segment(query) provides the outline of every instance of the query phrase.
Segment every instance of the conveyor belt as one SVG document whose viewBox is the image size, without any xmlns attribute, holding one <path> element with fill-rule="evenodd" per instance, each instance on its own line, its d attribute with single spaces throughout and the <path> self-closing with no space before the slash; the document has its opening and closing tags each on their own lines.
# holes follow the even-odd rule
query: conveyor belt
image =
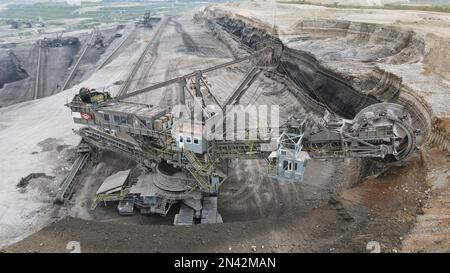
<svg viewBox="0 0 450 273">
<path fill-rule="evenodd" d="M 61 88 L 61 91 L 67 90 L 66 89 L 69 83 L 72 79 L 74 75 L 77 70 L 80 63 L 89 47 L 92 43 L 97 32 L 96 31 L 94 27 L 90 39 L 86 45 L 82 52 L 78 58 L 69 75 L 65 81 Z"/>
<path fill-rule="evenodd" d="M 113 99 L 116 101 L 121 100 L 138 95 L 144 93 L 166 86 L 172 84 L 177 83 L 191 77 L 195 76 L 199 72 L 197 71 L 190 73 L 183 76 L 177 77 L 173 79 L 156 84 L 152 86 L 137 90 L 133 92 L 120 95 Z M 269 48 L 265 48 L 261 50 L 244 57 L 228 62 L 211 67 L 199 71 L 202 73 L 206 73 L 209 72 L 230 66 L 247 60 L 253 59 L 259 56 L 264 53 L 268 52 Z"/>
<path fill-rule="evenodd" d="M 73 188 L 74 184 L 74 179 L 78 173 L 85 165 L 86 164 L 89 157 L 89 153 L 82 153 L 76 160 L 72 166 L 69 173 L 68 174 L 65 178 L 60 187 L 58 190 L 56 197 L 55 202 L 61 203 L 65 203 L 64 202 L 69 195 Z"/>
<path fill-rule="evenodd" d="M 159 25 L 157 30 L 153 38 L 149 42 L 130 71 L 130 73 L 124 83 L 121 87 L 118 93 L 119 97 L 120 96 L 127 94 L 128 90 L 128 89 L 136 74 L 142 65 L 146 56 L 151 52 L 156 50 L 157 44 L 165 28 L 170 20 L 170 17 L 164 17 L 160 24 Z"/>
<path fill-rule="evenodd" d="M 251 85 L 262 70 L 262 69 L 257 67 L 253 67 L 246 75 L 241 82 L 237 88 L 231 94 L 226 100 L 222 108 L 224 108 L 227 106 L 236 104 L 249 87 Z"/>
</svg>

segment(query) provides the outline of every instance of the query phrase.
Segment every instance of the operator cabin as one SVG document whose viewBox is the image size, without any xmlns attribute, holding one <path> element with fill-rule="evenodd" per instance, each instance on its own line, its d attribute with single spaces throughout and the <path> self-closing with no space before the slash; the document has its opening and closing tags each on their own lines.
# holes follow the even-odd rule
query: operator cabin
<svg viewBox="0 0 450 273">
<path fill-rule="evenodd" d="M 202 154 L 206 151 L 207 145 L 206 141 L 203 136 L 203 126 L 201 122 L 197 122 L 187 121 L 189 122 L 179 123 L 175 128 L 175 137 L 177 144 L 177 148 L 188 150 L 193 152 L 197 154 Z"/>
</svg>

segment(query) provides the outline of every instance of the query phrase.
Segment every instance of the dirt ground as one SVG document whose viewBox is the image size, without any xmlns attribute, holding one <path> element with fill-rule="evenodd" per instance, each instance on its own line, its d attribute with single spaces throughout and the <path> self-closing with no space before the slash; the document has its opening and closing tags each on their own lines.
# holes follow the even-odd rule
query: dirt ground
<svg viewBox="0 0 450 273">
<path fill-rule="evenodd" d="M 403 242 L 402 247 L 403 251 L 408 252 L 450 252 L 450 212 L 449 208 L 450 200 L 450 176 L 449 172 L 450 166 L 450 159 L 449 154 L 435 148 L 426 152 L 424 157 L 427 164 L 427 173 L 426 180 L 428 189 L 424 192 L 428 195 L 426 199 L 421 199 L 423 206 L 419 212 L 414 226 Z"/>
<path fill-rule="evenodd" d="M 30 236 L 24 240 L 9 247 L 4 251 L 11 252 L 65 252 L 68 241 L 79 241 L 83 252 L 228 252 L 249 252 L 253 251 L 262 252 L 366 252 L 366 244 L 371 241 L 379 241 L 382 252 L 401 252 L 402 241 L 414 224 L 417 214 L 426 199 L 426 168 L 420 155 L 410 159 L 405 166 L 392 168 L 378 177 L 364 180 L 356 186 L 331 197 L 327 203 L 308 212 L 304 212 L 292 210 L 283 214 L 274 214 L 254 220 L 227 222 L 223 224 L 201 225 L 186 227 L 162 225 L 128 224 L 111 221 L 106 222 L 82 220 L 78 218 L 67 217 Z"/>
</svg>

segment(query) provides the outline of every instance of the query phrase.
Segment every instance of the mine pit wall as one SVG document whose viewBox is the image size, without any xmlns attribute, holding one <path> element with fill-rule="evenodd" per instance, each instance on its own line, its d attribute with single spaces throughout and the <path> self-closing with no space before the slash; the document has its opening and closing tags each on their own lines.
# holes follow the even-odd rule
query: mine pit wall
<svg viewBox="0 0 450 273">
<path fill-rule="evenodd" d="M 347 21 L 341 20 L 324 20 L 318 19 L 316 20 L 302 20 L 292 27 L 293 33 L 299 33 L 304 37 L 310 39 L 343 38 L 348 44 L 359 45 L 362 52 L 369 52 L 364 62 L 380 61 L 393 64 L 410 63 L 421 61 L 425 53 L 426 48 L 424 40 L 413 31 L 405 31 L 394 27 L 377 24 Z M 365 49 L 365 45 L 370 46 Z"/>
<path fill-rule="evenodd" d="M 444 39 L 440 37 L 436 39 L 432 36 L 431 38 L 433 39 L 432 46 L 427 53 L 424 59 L 424 63 L 429 67 L 435 72 L 450 82 L 450 38 Z"/>
<path fill-rule="evenodd" d="M 6 53 L 0 54 L 0 107 L 5 107 L 14 104 L 34 99 L 34 91 L 37 73 L 39 45 L 36 43 L 31 45 L 26 44 L 18 48 L 13 47 Z M 80 51 L 81 44 L 78 38 L 72 38 L 72 43 L 54 47 L 48 46 L 41 46 L 41 54 L 39 76 L 38 98 L 46 97 L 54 94 L 60 91 L 61 87 L 69 73 L 69 69 L 76 60 Z"/>
<path fill-rule="evenodd" d="M 341 116 L 347 119 L 351 119 L 361 110 L 366 107 L 379 101 L 373 97 L 364 95 L 356 90 L 350 85 L 336 74 L 321 67 L 316 59 L 307 53 L 296 50 L 285 48 L 281 57 L 277 71 L 286 75 L 310 97 L 326 105 L 328 109 Z"/>
<path fill-rule="evenodd" d="M 27 72 L 23 69 L 18 60 L 16 55 L 11 51 L 9 51 L 7 57 L 5 58 L 1 58 L 0 61 L 0 90 L 6 84 L 12 82 L 21 80 L 26 78 L 29 76 Z"/>
<path fill-rule="evenodd" d="M 65 78 L 67 77 L 69 72 L 68 69 L 72 67 L 76 61 L 81 48 L 81 45 L 77 37 L 76 40 L 77 42 L 71 45 L 66 45 L 59 47 L 47 47 L 42 49 L 41 63 L 42 69 L 41 73 L 45 76 L 39 80 L 43 81 L 44 96 L 51 95 L 59 91 L 64 82 Z"/>
<path fill-rule="evenodd" d="M 418 144 L 430 143 L 437 144 L 442 148 L 448 147 L 448 138 L 443 140 L 442 133 L 437 136 L 433 126 L 433 116 L 431 108 L 422 97 L 402 84 L 402 78 L 379 68 L 374 67 L 369 76 L 364 74 L 356 84 L 342 76 L 337 71 L 333 71 L 320 61 L 309 53 L 289 48 L 283 45 L 280 39 L 276 37 L 278 30 L 268 24 L 252 18 L 248 18 L 220 10 L 215 10 L 206 8 L 197 14 L 195 18 L 202 18 L 219 37 L 225 32 L 229 33 L 232 37 L 253 50 L 257 50 L 267 46 L 275 47 L 279 54 L 279 65 L 276 71 L 285 76 L 285 80 L 297 86 L 295 92 L 303 92 L 302 97 L 307 96 L 315 101 L 317 105 L 322 105 L 326 108 L 345 118 L 351 119 L 362 109 L 371 104 L 379 102 L 394 102 L 405 106 L 411 115 L 417 129 L 421 130 L 423 137 L 418 139 Z M 357 24 L 343 23 L 340 28 L 341 35 L 352 33 L 354 41 L 360 41 L 371 39 L 375 42 L 395 41 L 397 45 L 390 51 L 385 53 L 385 61 L 395 63 L 420 61 L 417 56 L 423 56 L 423 42 L 412 32 L 401 33 L 397 30 L 391 29 L 385 30 L 387 37 L 382 37 L 381 27 L 376 27 L 372 24 Z M 322 34 L 328 31 L 321 29 Z M 360 34 L 359 30 L 366 30 Z M 307 25 L 303 24 L 303 29 Z"/>
<path fill-rule="evenodd" d="M 258 50 L 263 48 L 269 46 L 275 49 L 275 56 L 277 56 L 278 66 L 276 70 L 279 74 L 285 75 L 291 82 L 306 93 L 305 95 L 337 114 L 347 119 L 351 119 L 361 110 L 369 105 L 379 102 L 376 98 L 362 94 L 361 92 L 354 89 L 348 82 L 335 73 L 323 67 L 315 57 L 305 52 L 285 47 L 280 40 L 272 35 L 266 30 L 250 26 L 240 19 L 235 19 L 227 17 L 215 18 L 215 23 L 235 37 L 242 43 L 253 50 Z"/>
</svg>

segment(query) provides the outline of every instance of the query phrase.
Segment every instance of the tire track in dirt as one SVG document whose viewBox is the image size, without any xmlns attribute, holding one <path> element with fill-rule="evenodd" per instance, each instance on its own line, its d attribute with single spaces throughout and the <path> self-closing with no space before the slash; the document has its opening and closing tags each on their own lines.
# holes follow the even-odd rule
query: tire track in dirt
<svg viewBox="0 0 450 273">
<path fill-rule="evenodd" d="M 176 101 L 174 94 L 175 90 L 173 89 L 178 87 L 179 86 L 169 85 L 164 88 L 162 92 L 164 92 L 163 93 L 158 105 L 162 108 L 164 109 L 171 110 Z M 165 81 L 180 76 L 178 72 L 177 67 L 178 63 L 180 63 L 180 58 L 175 58 L 177 59 L 170 60 L 167 66 L 164 78 Z"/>
<path fill-rule="evenodd" d="M 158 55 L 158 49 L 160 42 L 161 37 L 164 30 L 168 24 L 172 17 L 164 17 L 158 25 L 156 31 L 153 36 L 150 40 L 134 65 L 131 69 L 127 78 L 123 84 L 120 88 L 119 95 L 125 95 L 129 90 L 133 81 L 136 81 L 134 84 L 135 88 L 140 86 L 144 85 L 147 78 L 149 69 L 151 68 Z M 141 76 L 135 80 L 135 76 L 138 71 L 141 71 L 140 74 Z M 142 66 L 142 65 L 144 61 L 148 63 L 142 71 Z M 150 55 L 150 60 L 146 61 L 147 55 Z"/>
</svg>

